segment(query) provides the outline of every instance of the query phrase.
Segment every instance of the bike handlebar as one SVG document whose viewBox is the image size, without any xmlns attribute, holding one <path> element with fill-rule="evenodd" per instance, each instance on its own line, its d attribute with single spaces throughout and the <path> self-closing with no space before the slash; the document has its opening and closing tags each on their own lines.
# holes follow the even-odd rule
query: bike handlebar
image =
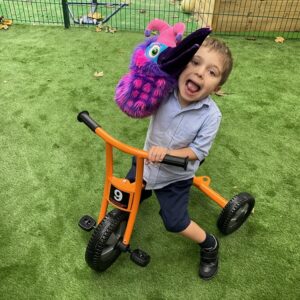
<svg viewBox="0 0 300 300">
<path fill-rule="evenodd" d="M 95 132 L 96 128 L 101 126 L 89 116 L 89 112 L 87 111 L 83 111 L 78 114 L 77 119 L 80 122 L 82 122 L 93 131 Z"/>
<path fill-rule="evenodd" d="M 139 156 L 145 159 L 149 156 L 147 152 L 127 145 L 115 139 L 102 129 L 100 125 L 90 117 L 88 111 L 83 111 L 78 114 L 77 119 L 78 121 L 83 123 L 102 138 L 108 143 L 122 151 L 136 156 Z M 188 157 L 184 158 L 170 155 L 166 155 L 161 163 L 181 167 L 186 170 L 188 162 Z"/>
</svg>

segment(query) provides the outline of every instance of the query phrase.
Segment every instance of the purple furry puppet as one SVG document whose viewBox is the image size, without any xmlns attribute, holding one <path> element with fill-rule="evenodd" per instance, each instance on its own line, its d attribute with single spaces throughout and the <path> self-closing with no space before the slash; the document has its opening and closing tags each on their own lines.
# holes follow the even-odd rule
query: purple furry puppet
<svg viewBox="0 0 300 300">
<path fill-rule="evenodd" d="M 192 33 L 181 41 L 185 28 L 185 23 L 178 23 L 172 26 L 160 19 L 154 19 L 148 25 L 145 31 L 145 35 L 149 37 L 152 31 L 158 31 L 160 35 L 156 35 L 147 39 L 136 47 L 132 56 L 130 66 L 130 71 L 121 78 L 116 88 L 115 97 L 116 102 L 120 109 L 129 116 L 135 118 L 143 118 L 152 115 L 157 109 L 163 100 L 177 84 L 177 79 L 179 75 L 193 56 L 197 51 L 204 40 L 212 30 L 209 28 L 202 28 Z"/>
</svg>

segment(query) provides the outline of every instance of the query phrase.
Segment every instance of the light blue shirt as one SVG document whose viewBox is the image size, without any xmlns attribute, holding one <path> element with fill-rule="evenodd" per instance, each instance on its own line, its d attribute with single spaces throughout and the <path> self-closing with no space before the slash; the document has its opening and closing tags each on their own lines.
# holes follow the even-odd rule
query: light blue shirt
<svg viewBox="0 0 300 300">
<path fill-rule="evenodd" d="M 194 102 L 183 108 L 181 107 L 177 96 L 176 90 L 174 93 L 170 94 L 169 98 L 162 102 L 158 110 L 151 118 L 147 133 L 144 149 L 147 151 L 153 146 L 159 146 L 171 149 L 178 149 L 190 147 L 199 159 L 197 160 L 188 162 L 187 170 L 186 171 L 179 167 L 159 163 L 151 164 L 145 164 L 144 169 L 144 180 L 147 182 L 145 189 L 158 189 L 177 181 L 193 178 L 199 166 L 200 162 L 207 156 L 218 131 L 222 115 L 217 105 L 210 96 L 198 102 Z"/>
</svg>

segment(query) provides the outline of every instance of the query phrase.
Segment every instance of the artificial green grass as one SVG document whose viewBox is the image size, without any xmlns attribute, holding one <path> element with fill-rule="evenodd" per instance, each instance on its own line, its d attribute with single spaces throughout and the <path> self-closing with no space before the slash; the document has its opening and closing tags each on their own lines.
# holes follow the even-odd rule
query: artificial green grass
<svg viewBox="0 0 300 300">
<path fill-rule="evenodd" d="M 248 191 L 256 197 L 255 213 L 244 226 L 230 236 L 222 236 L 217 230 L 215 223 L 221 209 L 196 189 L 191 192 L 190 215 L 207 230 L 217 234 L 221 242 L 219 275 L 210 282 L 201 281 L 197 275 L 199 255 L 197 244 L 165 231 L 158 213 L 158 205 L 154 196 L 141 206 L 131 242 L 133 248 L 140 247 L 151 255 L 151 263 L 144 269 L 132 263 L 124 253 L 106 272 L 99 274 L 91 270 L 84 261 L 84 253 L 90 234 L 80 230 L 76 222 L 86 213 L 97 216 L 102 192 L 104 169 L 104 145 L 100 139 L 76 120 L 77 112 L 87 110 L 112 135 L 133 146 L 142 148 L 148 121 L 130 119 L 120 112 L 113 100 L 114 89 L 119 79 L 127 70 L 132 49 L 143 38 L 142 34 L 121 32 L 115 34 L 97 33 L 92 29 L 65 29 L 55 27 L 13 26 L 7 31 L 0 31 L 0 82 L 1 90 L 0 107 L 2 114 L 0 122 L 1 167 L 0 190 L 1 203 L 0 218 L 0 299 L 246 299 L 299 299 L 299 180 L 299 117 L 298 100 L 300 76 L 299 40 L 288 40 L 282 45 L 266 38 L 251 41 L 236 37 L 223 37 L 231 48 L 235 59 L 235 66 L 231 78 L 223 89 L 228 94 L 215 98 L 223 114 L 222 126 L 210 154 L 198 173 L 212 177 L 212 186 L 227 199 L 242 191 Z M 115 152 L 115 172 L 117 176 L 124 176 L 130 164 L 130 157 Z M 94 71 L 104 71 L 104 77 L 94 78 Z"/>
</svg>

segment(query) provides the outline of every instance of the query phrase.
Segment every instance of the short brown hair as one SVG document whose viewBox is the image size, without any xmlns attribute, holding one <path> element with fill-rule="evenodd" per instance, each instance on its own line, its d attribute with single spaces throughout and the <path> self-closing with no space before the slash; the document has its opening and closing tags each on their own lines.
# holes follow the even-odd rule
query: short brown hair
<svg viewBox="0 0 300 300">
<path fill-rule="evenodd" d="M 212 37 L 207 37 L 202 44 L 202 47 L 207 47 L 219 53 L 223 56 L 224 62 L 224 67 L 221 78 L 220 85 L 223 85 L 227 80 L 231 72 L 233 64 L 233 60 L 231 52 L 227 45 L 222 41 Z"/>
</svg>

